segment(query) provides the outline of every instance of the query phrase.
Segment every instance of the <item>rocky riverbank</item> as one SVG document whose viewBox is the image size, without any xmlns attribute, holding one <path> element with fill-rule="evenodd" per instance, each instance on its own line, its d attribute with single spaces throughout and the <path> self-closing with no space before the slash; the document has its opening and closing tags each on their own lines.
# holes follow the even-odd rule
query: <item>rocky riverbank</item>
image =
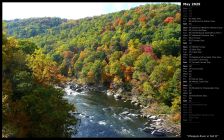
<svg viewBox="0 0 224 140">
<path fill-rule="evenodd" d="M 147 121 L 144 125 L 144 128 L 141 130 L 147 133 L 149 133 L 155 136 L 180 136 L 180 126 L 181 125 L 172 123 L 169 118 L 169 115 L 165 114 L 156 115 L 154 114 L 149 114 L 143 110 L 151 107 L 147 106 L 143 106 L 137 98 L 137 97 L 131 95 L 133 94 L 130 93 L 123 90 L 125 89 L 119 88 L 115 90 L 109 89 L 101 85 L 95 86 L 97 85 L 87 85 L 75 84 L 72 82 L 68 82 L 70 83 L 67 83 L 73 91 L 80 92 L 96 91 L 100 91 L 108 95 L 108 96 L 112 96 L 117 100 L 122 100 L 125 102 L 129 102 L 135 106 L 138 106 L 140 110 L 140 114 L 135 114 L 139 117 L 143 117 L 147 119 Z M 127 111 L 121 113 L 124 115 L 126 115 L 131 114 Z"/>
<path fill-rule="evenodd" d="M 170 122 L 170 116 L 166 114 L 155 115 L 153 114 L 146 114 L 148 113 L 144 112 L 144 109 L 149 108 L 151 107 L 147 106 L 143 106 L 140 102 L 135 96 L 133 97 L 131 93 L 126 92 L 121 88 L 120 88 L 116 90 L 107 90 L 106 93 L 109 96 L 115 96 L 113 97 L 117 100 L 122 100 L 125 102 L 130 101 L 131 103 L 132 104 L 139 107 L 140 109 L 140 117 L 142 117 L 147 118 L 147 122 L 143 125 L 146 127 L 142 130 L 146 132 L 146 133 L 150 133 L 153 135 L 158 136 L 162 136 L 171 135 L 180 136 L 180 129 L 181 129 L 179 124 L 175 124 Z M 128 112 L 126 112 L 124 113 L 128 114 Z M 123 93 L 125 94 L 122 94 Z"/>
</svg>

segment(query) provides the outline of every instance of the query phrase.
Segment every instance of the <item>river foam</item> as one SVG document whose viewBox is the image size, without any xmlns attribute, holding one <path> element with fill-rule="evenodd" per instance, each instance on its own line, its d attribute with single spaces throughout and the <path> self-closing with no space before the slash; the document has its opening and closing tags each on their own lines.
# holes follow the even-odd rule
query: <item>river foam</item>
<svg viewBox="0 0 224 140">
<path fill-rule="evenodd" d="M 106 125 L 107 123 L 103 120 L 104 121 L 99 121 L 98 124 L 102 125 Z"/>
</svg>

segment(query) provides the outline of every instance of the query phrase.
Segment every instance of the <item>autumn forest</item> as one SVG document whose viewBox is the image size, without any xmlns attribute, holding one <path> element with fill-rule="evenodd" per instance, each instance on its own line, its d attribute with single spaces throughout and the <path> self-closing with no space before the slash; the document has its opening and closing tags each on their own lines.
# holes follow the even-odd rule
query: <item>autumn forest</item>
<svg viewBox="0 0 224 140">
<path fill-rule="evenodd" d="M 77 120 L 70 112 L 77 108 L 63 99 L 64 91 L 56 86 L 63 87 L 68 81 L 82 85 L 93 86 L 103 85 L 108 90 L 115 93 L 122 88 L 121 96 L 126 99 L 136 99 L 144 114 L 166 114 L 168 123 L 180 126 L 181 69 L 181 10 L 180 5 L 172 4 L 148 4 L 130 9 L 98 16 L 84 18 L 77 20 L 71 20 L 54 17 L 32 18 L 25 19 L 3 20 L 2 41 L 2 109 L 3 125 L 2 132 L 5 137 L 71 137 L 71 129 L 69 126 L 77 124 Z"/>
</svg>

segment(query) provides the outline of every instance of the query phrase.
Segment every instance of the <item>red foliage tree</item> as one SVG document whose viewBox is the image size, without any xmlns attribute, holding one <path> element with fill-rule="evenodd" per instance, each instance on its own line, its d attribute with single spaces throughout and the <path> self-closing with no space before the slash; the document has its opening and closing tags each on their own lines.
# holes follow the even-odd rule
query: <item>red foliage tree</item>
<svg viewBox="0 0 224 140">
<path fill-rule="evenodd" d="M 124 22 L 121 18 L 117 18 L 114 23 L 114 26 L 123 25 L 124 23 Z"/>
<path fill-rule="evenodd" d="M 142 51 L 145 53 L 150 55 L 151 56 L 153 57 L 151 58 L 157 59 L 157 57 L 154 53 L 152 47 L 153 46 L 148 45 L 145 45 L 141 46 Z"/>
<path fill-rule="evenodd" d="M 164 21 L 165 23 L 169 23 L 173 22 L 174 18 L 175 17 L 167 17 Z"/>
<path fill-rule="evenodd" d="M 138 20 L 140 21 L 138 22 L 142 22 L 145 23 L 147 19 L 148 18 L 144 15 L 141 15 Z"/>
<path fill-rule="evenodd" d="M 144 45 L 142 46 L 141 47 L 143 52 L 145 52 L 150 54 L 154 51 L 152 51 L 152 47 L 148 45 Z"/>
<path fill-rule="evenodd" d="M 129 26 L 135 25 L 134 24 L 134 22 L 130 20 L 129 20 L 127 24 Z"/>
</svg>

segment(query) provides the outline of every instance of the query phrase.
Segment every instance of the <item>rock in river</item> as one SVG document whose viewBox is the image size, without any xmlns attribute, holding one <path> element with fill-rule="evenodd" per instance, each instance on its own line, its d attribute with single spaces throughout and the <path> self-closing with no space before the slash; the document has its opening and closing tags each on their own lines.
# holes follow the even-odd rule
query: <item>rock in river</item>
<svg viewBox="0 0 224 140">
<path fill-rule="evenodd" d="M 115 99 L 121 99 L 122 96 L 120 94 L 116 94 L 114 95 Z"/>
<path fill-rule="evenodd" d="M 152 135 L 157 136 L 166 136 L 166 134 L 165 133 L 158 130 L 153 130 L 151 133 Z"/>
<path fill-rule="evenodd" d="M 78 88 L 74 91 L 81 92 L 83 90 L 80 88 Z"/>
<path fill-rule="evenodd" d="M 150 127 L 146 127 L 142 130 L 147 133 L 150 133 L 155 129 Z"/>
<path fill-rule="evenodd" d="M 148 120 L 145 124 L 144 122 L 144 126 L 150 126 L 151 122 L 151 120 Z"/>
<path fill-rule="evenodd" d="M 138 106 L 141 105 L 137 102 L 133 104 L 136 106 Z"/>
<path fill-rule="evenodd" d="M 107 90 L 106 94 L 109 96 L 112 96 L 113 95 L 112 91 L 108 90 Z"/>
<path fill-rule="evenodd" d="M 152 119 L 156 119 L 158 117 L 154 116 L 151 116 L 148 118 Z"/>
<path fill-rule="evenodd" d="M 161 122 L 163 120 L 159 119 L 155 119 L 157 120 L 151 120 L 154 122 Z"/>
<path fill-rule="evenodd" d="M 122 115 L 126 115 L 130 113 L 127 111 L 125 111 L 120 114 Z"/>
</svg>

